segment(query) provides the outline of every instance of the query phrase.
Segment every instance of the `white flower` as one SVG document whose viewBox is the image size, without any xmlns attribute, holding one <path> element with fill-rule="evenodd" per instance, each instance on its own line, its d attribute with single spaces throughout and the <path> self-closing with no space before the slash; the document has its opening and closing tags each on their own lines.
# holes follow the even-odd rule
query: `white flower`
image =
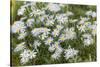
<svg viewBox="0 0 100 67">
<path fill-rule="evenodd" d="M 85 17 L 80 17 L 81 20 L 77 23 L 79 24 L 83 24 L 91 18 Z"/>
<path fill-rule="evenodd" d="M 32 30 L 32 32 L 33 36 L 37 36 L 42 33 L 50 34 L 49 33 L 50 29 L 46 28 L 36 28 Z"/>
<path fill-rule="evenodd" d="M 50 11 L 56 12 L 60 11 L 61 8 L 60 7 L 58 4 L 49 3 L 47 7 Z"/>
<path fill-rule="evenodd" d="M 67 36 L 65 34 L 61 34 L 59 38 L 59 42 L 62 42 L 67 39 L 65 37 Z"/>
<path fill-rule="evenodd" d="M 43 40 L 47 38 L 49 36 L 45 33 L 43 33 L 43 34 L 39 36 L 41 40 Z"/>
<path fill-rule="evenodd" d="M 57 30 L 59 30 L 63 29 L 64 26 L 60 25 L 58 25 L 56 26 Z"/>
<path fill-rule="evenodd" d="M 62 56 L 58 54 L 60 53 L 55 52 L 52 56 L 51 54 L 51 58 L 56 60 L 57 59 L 58 59 Z"/>
<path fill-rule="evenodd" d="M 30 57 L 28 58 L 32 59 L 36 57 L 37 52 L 35 52 L 34 50 L 30 52 Z"/>
<path fill-rule="evenodd" d="M 35 40 L 33 46 L 38 52 L 37 46 L 38 48 L 41 44 L 39 40 Z"/>
<path fill-rule="evenodd" d="M 24 6 L 22 6 L 18 11 L 17 15 L 19 15 L 19 16 L 24 14 L 25 10 L 26 10 Z"/>
<path fill-rule="evenodd" d="M 55 29 L 54 30 L 52 33 L 53 36 L 55 37 L 59 35 L 59 30 Z"/>
<path fill-rule="evenodd" d="M 50 45 L 48 49 L 48 51 L 53 52 L 55 50 L 55 46 L 53 44 L 52 46 Z"/>
<path fill-rule="evenodd" d="M 24 22 L 20 21 L 16 21 L 16 23 L 15 21 L 11 28 L 12 29 L 12 33 L 16 33 L 23 32 L 21 31 L 26 29 L 26 25 L 25 27 Z"/>
<path fill-rule="evenodd" d="M 19 34 L 18 39 L 21 40 L 19 39 L 23 39 L 27 36 L 27 32 L 23 32 Z"/>
<path fill-rule="evenodd" d="M 79 51 L 74 49 L 74 48 L 69 47 L 67 50 L 66 48 L 64 53 L 65 55 L 64 56 L 66 60 L 69 60 L 67 59 L 72 58 L 77 55 Z"/>
<path fill-rule="evenodd" d="M 26 48 L 25 43 L 26 42 L 21 42 L 23 43 L 18 44 L 16 48 L 15 47 L 14 52 L 17 52 L 25 49 Z"/>
<path fill-rule="evenodd" d="M 60 58 L 61 56 L 62 51 L 63 53 L 63 49 L 59 46 L 58 46 L 55 51 L 53 55 L 51 57 L 52 59 L 56 59 L 55 60 Z"/>
<path fill-rule="evenodd" d="M 88 46 L 92 44 L 93 42 L 92 36 L 89 34 L 84 34 L 82 35 L 83 37 L 83 42 L 85 46 Z"/>
<path fill-rule="evenodd" d="M 97 16 L 96 12 L 92 12 L 92 16 L 93 18 Z"/>
<path fill-rule="evenodd" d="M 87 11 L 86 14 L 88 16 L 92 16 L 93 18 L 97 16 L 96 12 L 92 11 Z"/>
<path fill-rule="evenodd" d="M 85 46 L 88 46 L 92 44 L 93 43 L 93 39 L 84 39 L 84 41 L 83 41 Z"/>
<path fill-rule="evenodd" d="M 46 22 L 46 26 L 53 26 L 54 24 L 54 20 L 52 20 L 48 19 Z"/>
<path fill-rule="evenodd" d="M 67 39 L 75 39 L 76 37 L 76 32 L 74 32 L 74 28 L 73 27 L 71 28 L 66 28 L 64 31 L 66 40 Z"/>
<path fill-rule="evenodd" d="M 20 63 L 25 64 L 26 63 L 31 59 L 36 57 L 37 52 L 35 52 L 33 51 L 35 50 L 31 51 L 27 49 L 25 49 L 20 55 L 21 61 L 20 59 Z"/>
<path fill-rule="evenodd" d="M 48 38 L 44 41 L 46 45 L 50 45 L 53 41 L 53 39 L 54 38 L 50 37 Z"/>
<path fill-rule="evenodd" d="M 68 22 L 68 18 L 67 14 L 57 14 L 56 17 L 57 21 L 61 24 L 64 24 L 66 22 L 67 23 Z"/>
<path fill-rule="evenodd" d="M 90 10 L 91 11 L 87 11 L 86 14 L 87 16 L 91 16 L 92 15 L 92 11 Z"/>
<path fill-rule="evenodd" d="M 32 19 L 28 19 L 26 24 L 27 24 L 28 27 L 32 27 L 32 25 L 34 22 L 34 18 L 30 18 Z"/>
<path fill-rule="evenodd" d="M 85 32 L 86 30 L 85 31 L 86 27 L 85 25 L 79 25 L 81 26 L 77 26 L 78 30 L 82 31 L 80 32 Z"/>
</svg>

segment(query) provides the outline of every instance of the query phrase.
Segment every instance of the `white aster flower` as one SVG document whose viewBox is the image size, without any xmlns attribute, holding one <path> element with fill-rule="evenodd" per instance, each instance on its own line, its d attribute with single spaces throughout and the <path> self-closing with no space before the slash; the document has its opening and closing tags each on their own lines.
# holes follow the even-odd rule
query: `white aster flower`
<svg viewBox="0 0 100 67">
<path fill-rule="evenodd" d="M 34 36 L 38 36 L 40 34 L 44 33 L 49 34 L 50 29 L 46 28 L 35 28 L 31 31 L 33 35 Z"/>
<path fill-rule="evenodd" d="M 67 39 L 65 37 L 67 36 L 65 34 L 61 34 L 59 38 L 59 42 L 62 42 Z"/>
<path fill-rule="evenodd" d="M 41 44 L 41 42 L 39 40 L 35 40 L 33 46 L 38 52 L 37 46 L 38 48 Z"/>
<path fill-rule="evenodd" d="M 76 37 L 76 32 L 75 32 L 73 27 L 71 28 L 66 28 L 64 31 L 66 40 L 67 39 L 75 39 Z"/>
<path fill-rule="evenodd" d="M 48 38 L 44 41 L 46 45 L 50 45 L 53 41 L 53 39 L 54 38 L 50 37 Z"/>
<path fill-rule="evenodd" d="M 59 46 L 58 46 L 55 51 L 53 55 L 51 57 L 52 59 L 56 59 L 55 60 L 60 58 L 63 51 L 63 49 Z"/>
<path fill-rule="evenodd" d="M 18 44 L 16 48 L 15 47 L 14 52 L 17 52 L 25 49 L 26 48 L 25 43 L 26 42 L 21 42 L 23 43 Z"/>
<path fill-rule="evenodd" d="M 52 33 L 52 34 L 54 37 L 58 36 L 60 31 L 56 29 L 54 29 Z"/>
<path fill-rule="evenodd" d="M 83 42 L 85 46 L 88 46 L 92 44 L 93 43 L 93 39 L 91 35 L 89 34 L 83 34 Z"/>
<path fill-rule="evenodd" d="M 97 15 L 96 12 L 92 12 L 92 16 L 94 19 Z"/>
<path fill-rule="evenodd" d="M 56 12 L 60 11 L 61 8 L 60 7 L 58 4 L 49 3 L 47 7 L 50 11 Z"/>
<path fill-rule="evenodd" d="M 32 19 L 28 19 L 26 24 L 27 24 L 28 27 L 32 27 L 32 25 L 34 22 L 35 21 L 34 18 L 30 18 Z"/>
<path fill-rule="evenodd" d="M 60 25 L 58 25 L 56 26 L 57 30 L 59 30 L 63 29 L 64 26 Z"/>
<path fill-rule="evenodd" d="M 85 31 L 86 27 L 85 25 L 79 25 L 81 26 L 77 26 L 78 30 L 82 31 L 80 32 L 85 32 L 86 30 Z"/>
<path fill-rule="evenodd" d="M 44 33 L 39 37 L 43 40 L 45 39 L 49 36 L 45 33 Z"/>
<path fill-rule="evenodd" d="M 55 45 L 50 45 L 48 49 L 48 51 L 52 52 L 55 51 Z"/>
<path fill-rule="evenodd" d="M 23 39 L 27 36 L 27 32 L 21 32 L 18 37 L 19 41 L 21 39 Z"/>
<path fill-rule="evenodd" d="M 86 13 L 87 16 L 91 16 L 92 14 L 92 10 L 88 11 Z"/>
<path fill-rule="evenodd" d="M 35 52 L 34 50 L 30 52 L 30 57 L 28 58 L 32 59 L 36 57 L 37 52 Z"/>
<path fill-rule="evenodd" d="M 46 22 L 46 26 L 53 26 L 54 24 L 54 20 L 52 20 L 48 19 Z"/>
<path fill-rule="evenodd" d="M 19 16 L 24 14 L 25 10 L 26 10 L 24 6 L 22 6 L 18 11 L 17 15 L 19 15 Z"/>
<path fill-rule="evenodd" d="M 16 21 L 16 23 L 15 21 L 11 28 L 12 29 L 12 33 L 17 33 L 21 32 L 21 31 L 26 29 L 26 25 L 25 27 L 24 22 L 20 21 Z"/>
<path fill-rule="evenodd" d="M 25 64 L 26 63 L 31 59 L 36 57 L 37 52 L 35 52 L 33 51 L 35 50 L 31 51 L 27 49 L 25 49 L 20 55 L 21 61 L 20 59 L 20 63 Z"/>
<path fill-rule="evenodd" d="M 60 58 L 62 56 L 58 54 L 60 53 L 55 52 L 52 56 L 51 54 L 51 58 L 56 60 Z"/>
<path fill-rule="evenodd" d="M 64 24 L 66 22 L 67 23 L 68 22 L 68 18 L 67 14 L 57 14 L 56 17 L 57 21 L 61 24 Z"/>
<path fill-rule="evenodd" d="M 96 12 L 89 10 L 91 11 L 87 11 L 86 14 L 88 16 L 92 16 L 94 19 L 97 15 Z"/>
<path fill-rule="evenodd" d="M 68 49 L 65 49 L 64 53 L 65 55 L 64 56 L 67 61 L 69 58 L 73 58 L 75 55 L 76 57 L 79 51 L 74 49 L 75 48 L 71 48 L 70 45 Z"/>
</svg>

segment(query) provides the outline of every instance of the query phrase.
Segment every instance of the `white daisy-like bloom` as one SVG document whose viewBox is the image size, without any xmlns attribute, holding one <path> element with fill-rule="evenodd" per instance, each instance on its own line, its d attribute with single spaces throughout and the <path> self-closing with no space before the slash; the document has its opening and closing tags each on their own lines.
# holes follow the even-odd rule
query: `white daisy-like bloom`
<svg viewBox="0 0 100 67">
<path fill-rule="evenodd" d="M 72 57 L 77 56 L 79 51 L 74 49 L 75 48 L 71 48 L 69 45 L 68 49 L 65 49 L 64 53 L 65 55 L 64 56 L 67 61 L 69 58 L 74 58 Z"/>
<path fill-rule="evenodd" d="M 85 23 L 77 26 L 77 27 L 81 32 L 85 32 L 87 30 L 91 28 L 91 22 L 85 22 Z"/>
<path fill-rule="evenodd" d="M 83 36 L 83 42 L 85 46 L 88 46 L 92 44 L 93 43 L 93 39 L 91 35 L 89 34 L 85 34 L 81 35 Z"/>
<path fill-rule="evenodd" d="M 58 46 L 55 51 L 53 55 L 51 55 L 51 58 L 57 60 L 55 59 L 59 59 L 60 58 L 63 51 L 63 49 L 59 46 Z"/>
<path fill-rule="evenodd" d="M 32 19 L 28 19 L 26 24 L 27 24 L 28 27 L 32 27 L 32 25 L 34 22 L 35 21 L 34 18 L 30 18 Z"/>
<path fill-rule="evenodd" d="M 52 56 L 51 54 L 51 58 L 56 60 L 60 58 L 61 56 L 59 53 L 55 52 Z"/>
<path fill-rule="evenodd" d="M 54 20 L 51 20 L 49 19 L 47 20 L 45 25 L 48 26 L 53 26 L 54 24 Z"/>
<path fill-rule="evenodd" d="M 48 34 L 44 33 L 42 34 L 38 37 L 42 40 L 46 39 L 48 36 Z"/>
<path fill-rule="evenodd" d="M 35 40 L 33 46 L 38 52 L 37 46 L 38 48 L 41 44 L 41 42 L 39 40 Z"/>
<path fill-rule="evenodd" d="M 77 23 L 79 24 L 83 24 L 91 18 L 85 17 L 80 17 L 81 20 Z"/>
<path fill-rule="evenodd" d="M 48 38 L 44 41 L 46 45 L 50 45 L 53 41 L 53 39 L 54 38 L 50 37 Z"/>
<path fill-rule="evenodd" d="M 41 16 L 39 16 L 39 20 L 42 22 L 49 16 L 45 14 Z"/>
<path fill-rule="evenodd" d="M 95 37 L 97 30 L 96 20 L 92 26 L 91 24 L 92 33 L 93 37 L 94 35 Z"/>
<path fill-rule="evenodd" d="M 75 32 L 73 27 L 71 28 L 66 28 L 64 31 L 66 40 L 67 39 L 71 39 L 71 40 L 76 38 L 76 32 Z"/>
<path fill-rule="evenodd" d="M 88 46 L 92 44 L 93 43 L 93 39 L 89 39 L 88 37 L 88 39 L 84 39 L 83 43 L 84 43 L 85 46 Z"/>
<path fill-rule="evenodd" d="M 31 12 L 30 12 L 29 16 L 33 17 L 32 16 L 34 15 L 35 16 L 45 15 L 45 11 L 44 10 L 36 9 L 36 8 Z"/>
<path fill-rule="evenodd" d="M 80 32 L 85 32 L 86 30 L 85 31 L 86 27 L 85 25 L 79 25 L 81 26 L 77 26 L 78 30 L 82 31 Z"/>
<path fill-rule="evenodd" d="M 65 26 L 59 25 L 56 26 L 57 30 L 62 30 L 64 27 Z"/>
<path fill-rule="evenodd" d="M 61 10 L 60 6 L 57 4 L 49 3 L 47 6 L 47 7 L 50 11 L 57 12 Z"/>
<path fill-rule="evenodd" d="M 54 29 L 52 33 L 52 34 L 54 37 L 58 36 L 60 31 L 56 29 Z"/>
<path fill-rule="evenodd" d="M 92 12 L 92 16 L 94 19 L 97 15 L 96 12 Z"/>
<path fill-rule="evenodd" d="M 89 10 L 91 11 L 87 11 L 86 14 L 88 16 L 92 16 L 94 19 L 97 15 L 96 12 Z"/>
<path fill-rule="evenodd" d="M 55 49 L 55 45 L 50 46 L 52 45 L 50 45 L 48 49 L 48 51 L 53 52 L 54 52 L 56 48 Z"/>
<path fill-rule="evenodd" d="M 91 16 L 92 14 L 92 10 L 88 11 L 86 13 L 87 16 Z"/>
<path fill-rule="evenodd" d="M 35 50 L 31 51 L 27 49 L 25 49 L 20 55 L 21 61 L 20 59 L 20 63 L 25 64 L 26 63 L 31 59 L 36 57 L 37 52 L 35 52 L 33 51 Z"/>
<path fill-rule="evenodd" d="M 22 7 L 18 10 L 17 15 L 19 15 L 19 16 L 24 14 L 24 13 L 26 10 L 25 6 L 20 6 Z"/>
<path fill-rule="evenodd" d="M 35 52 L 34 50 L 30 52 L 30 57 L 28 58 L 32 59 L 36 57 L 37 52 Z"/>
<path fill-rule="evenodd" d="M 31 31 L 33 35 L 33 36 L 37 36 L 42 33 L 50 34 L 49 33 L 50 29 L 46 28 L 41 28 L 43 27 L 39 28 L 35 28 Z"/>
<path fill-rule="evenodd" d="M 23 39 L 27 36 L 27 32 L 23 32 L 19 34 L 18 39 L 21 40 L 19 39 Z"/>
<path fill-rule="evenodd" d="M 62 42 L 67 39 L 65 37 L 67 36 L 65 34 L 61 34 L 59 38 L 59 42 Z"/>
<path fill-rule="evenodd" d="M 57 21 L 61 24 L 64 24 L 66 22 L 67 23 L 68 22 L 68 18 L 67 14 L 57 14 L 56 17 Z"/>
<path fill-rule="evenodd" d="M 17 52 L 25 49 L 26 48 L 25 43 L 26 42 L 21 42 L 23 43 L 18 44 L 14 50 L 14 52 Z"/>
<path fill-rule="evenodd" d="M 14 23 L 11 28 L 12 32 L 13 33 L 17 33 L 21 32 L 21 31 L 26 29 L 26 27 L 23 21 L 18 21 L 14 22 Z"/>
</svg>

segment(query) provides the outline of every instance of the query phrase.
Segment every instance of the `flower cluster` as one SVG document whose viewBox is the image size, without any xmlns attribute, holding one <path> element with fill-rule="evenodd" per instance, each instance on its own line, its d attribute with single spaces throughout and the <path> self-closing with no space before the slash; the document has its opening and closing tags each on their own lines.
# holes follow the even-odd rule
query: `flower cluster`
<svg viewBox="0 0 100 67">
<path fill-rule="evenodd" d="M 73 12 L 69 11 L 61 12 L 62 8 L 63 8 L 67 5 L 58 4 L 54 3 L 42 3 L 42 7 L 40 8 L 37 3 L 33 2 L 25 2 L 19 9 L 17 15 L 22 17 L 21 18 L 21 19 L 17 21 L 16 21 L 12 24 L 11 29 L 12 34 L 16 34 L 19 35 L 15 37 L 17 37 L 17 41 L 18 40 L 24 41 L 22 43 L 18 44 L 14 50 L 14 52 L 21 52 L 19 57 L 21 58 L 20 61 L 20 63 L 25 64 L 30 60 L 34 58 L 36 58 L 39 53 L 39 50 L 42 50 L 37 48 L 40 47 L 40 49 L 42 44 L 42 46 L 46 46 L 47 49 L 48 47 L 48 51 L 51 52 L 51 59 L 58 60 L 63 56 L 66 60 L 73 58 L 78 55 L 80 51 L 76 48 L 72 47 L 70 43 L 65 43 L 68 41 L 72 41 L 78 38 L 77 36 L 80 34 L 80 39 L 82 40 L 84 47 L 88 46 L 93 44 L 94 40 L 93 38 L 96 36 L 96 12 L 91 10 L 86 12 L 86 13 L 85 17 L 80 16 L 82 17 L 77 18 L 79 19 L 70 18 L 76 15 Z M 65 47 L 61 46 L 63 45 L 67 47 Z M 26 41 L 27 40 L 29 41 Z"/>
</svg>

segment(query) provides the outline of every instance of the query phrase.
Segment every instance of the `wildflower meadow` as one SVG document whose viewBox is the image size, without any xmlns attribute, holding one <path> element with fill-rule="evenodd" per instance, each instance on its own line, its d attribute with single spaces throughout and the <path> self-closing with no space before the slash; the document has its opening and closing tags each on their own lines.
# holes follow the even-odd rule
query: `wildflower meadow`
<svg viewBox="0 0 100 67">
<path fill-rule="evenodd" d="M 14 66 L 36 65 L 51 64 L 74 63 L 83 62 L 92 62 L 96 61 L 96 39 L 97 35 L 96 33 L 97 19 L 96 6 L 94 5 L 88 5 L 70 4 L 57 3 L 43 2 L 25 1 L 16 1 L 16 2 L 11 4 L 11 21 L 10 23 L 11 29 L 10 35 L 11 33 L 11 42 L 10 40 L 11 46 L 11 65 Z"/>
</svg>

